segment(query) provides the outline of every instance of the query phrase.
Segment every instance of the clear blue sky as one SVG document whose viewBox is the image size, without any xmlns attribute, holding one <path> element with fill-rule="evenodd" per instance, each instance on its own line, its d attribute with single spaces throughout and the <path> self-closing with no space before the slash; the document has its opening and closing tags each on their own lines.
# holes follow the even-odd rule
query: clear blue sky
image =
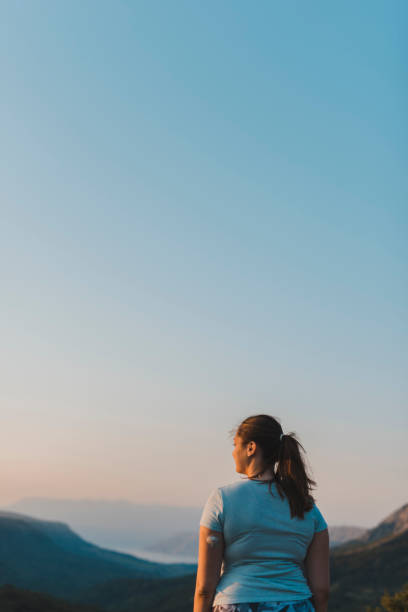
<svg viewBox="0 0 408 612">
<path fill-rule="evenodd" d="M 407 211 L 407 2 L 318 2 L 79 1 L 3 2 L 0 7 L 1 125 L 1 368 L 2 438 L 0 457 L 5 468 L 0 503 L 6 504 L 25 496 L 88 497 L 201 506 L 212 488 L 236 479 L 228 431 L 247 415 L 267 412 L 279 418 L 285 431 L 296 430 L 307 451 L 317 486 L 318 504 L 330 523 L 371 525 L 407 501 Z"/>
</svg>

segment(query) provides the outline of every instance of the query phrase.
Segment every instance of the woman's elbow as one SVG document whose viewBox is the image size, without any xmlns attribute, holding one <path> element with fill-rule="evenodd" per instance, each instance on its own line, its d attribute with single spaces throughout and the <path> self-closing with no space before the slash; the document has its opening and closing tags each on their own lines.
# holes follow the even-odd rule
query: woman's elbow
<svg viewBox="0 0 408 612">
<path fill-rule="evenodd" d="M 208 587 L 206 586 L 198 586 L 195 591 L 195 596 L 202 599 L 212 599 L 215 593 L 215 588 Z"/>
</svg>

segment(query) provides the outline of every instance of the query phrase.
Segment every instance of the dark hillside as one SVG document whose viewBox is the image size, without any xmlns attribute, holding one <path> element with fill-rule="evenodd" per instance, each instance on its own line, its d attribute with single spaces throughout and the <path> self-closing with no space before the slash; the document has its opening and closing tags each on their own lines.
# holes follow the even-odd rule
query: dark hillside
<svg viewBox="0 0 408 612">
<path fill-rule="evenodd" d="M 100 612 L 100 609 L 93 606 L 87 606 L 71 604 L 44 594 L 23 589 L 19 589 L 11 585 L 5 585 L 0 588 L 0 608 L 1 612 Z"/>
<path fill-rule="evenodd" d="M 360 544 L 359 548 L 340 550 L 344 547 L 336 548 L 331 554 L 330 567 L 331 579 L 330 612 L 360 612 L 364 609 L 364 605 L 378 605 L 385 590 L 392 592 L 398 591 L 407 580 L 408 572 L 408 530 L 396 535 L 366 544 Z"/>
<path fill-rule="evenodd" d="M 92 589 L 80 599 L 85 603 L 99 605 L 107 612 L 159 612 L 191 612 L 193 608 L 193 602 L 196 577 L 192 575 L 166 579 L 145 579 L 117 580 L 107 583 L 101 587 Z"/>
</svg>

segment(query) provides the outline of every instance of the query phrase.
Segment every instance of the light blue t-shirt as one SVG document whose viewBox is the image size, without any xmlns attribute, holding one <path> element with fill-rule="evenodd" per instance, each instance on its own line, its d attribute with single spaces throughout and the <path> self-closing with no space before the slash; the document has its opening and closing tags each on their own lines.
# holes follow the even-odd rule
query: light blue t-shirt
<svg viewBox="0 0 408 612">
<path fill-rule="evenodd" d="M 244 479 L 212 490 L 202 512 L 200 524 L 223 533 L 225 544 L 224 557 L 219 581 L 217 585 L 213 605 L 267 601 L 298 601 L 313 597 L 304 574 L 304 559 L 315 532 L 323 530 L 329 527 L 316 505 L 310 510 L 304 513 L 304 518 L 291 518 L 289 502 L 285 497 L 282 501 L 274 482 L 271 488 L 274 498 L 269 492 L 267 483 L 248 479 Z"/>
</svg>

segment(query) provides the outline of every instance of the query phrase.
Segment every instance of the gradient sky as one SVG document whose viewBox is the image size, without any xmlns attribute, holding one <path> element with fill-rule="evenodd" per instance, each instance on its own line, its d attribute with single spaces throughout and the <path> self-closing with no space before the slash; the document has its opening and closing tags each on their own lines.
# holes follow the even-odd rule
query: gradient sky
<svg viewBox="0 0 408 612">
<path fill-rule="evenodd" d="M 0 3 L 0 60 L 2 91 L 0 98 L 1 298 L 1 505 L 26 496 L 115 499 L 178 505 L 203 505 L 211 489 L 239 478 L 234 469 L 229 430 L 250 414 L 267 412 L 279 418 L 285 431 L 295 431 L 305 447 L 317 488 L 317 503 L 329 523 L 371 526 L 407 501 L 407 200 L 407 3 L 403 1 L 320 2 L 164 1 L 26 1 Z"/>
</svg>

